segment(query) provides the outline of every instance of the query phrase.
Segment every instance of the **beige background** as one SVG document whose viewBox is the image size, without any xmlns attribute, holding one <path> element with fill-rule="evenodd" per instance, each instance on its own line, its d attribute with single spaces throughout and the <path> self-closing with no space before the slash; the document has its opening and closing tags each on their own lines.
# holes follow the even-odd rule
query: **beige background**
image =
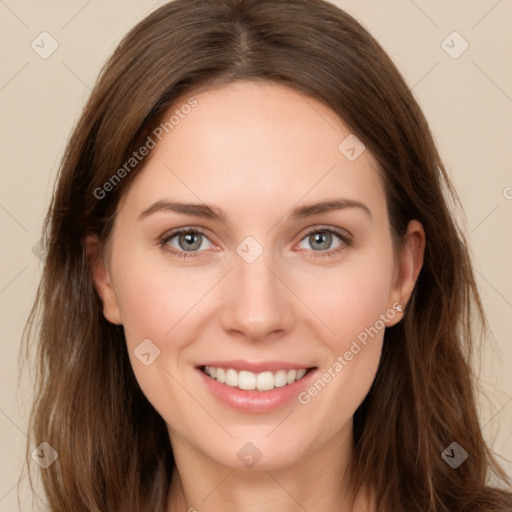
<svg viewBox="0 0 512 512">
<path fill-rule="evenodd" d="M 512 474 L 512 349 L 510 341 L 512 310 L 512 145 L 510 138 L 512 131 L 512 2 L 508 0 L 340 0 L 335 3 L 352 14 L 368 28 L 395 60 L 424 110 L 464 206 L 479 284 L 495 339 L 489 340 L 482 358 L 482 385 L 492 400 L 480 407 L 485 437 L 494 444 L 508 473 Z M 1 461 L 0 466 L 0 512 L 18 511 L 16 484 L 21 477 L 22 510 L 32 510 L 28 499 L 26 471 L 22 464 L 30 390 L 26 374 L 19 390 L 17 360 L 21 334 L 41 271 L 41 263 L 34 253 L 60 159 L 69 133 L 102 65 L 124 33 L 143 17 L 163 2 L 136 0 L 120 1 L 80 0 L 54 1 L 0 0 L 0 105 L 2 122 L 0 135 L 0 224 L 2 235 L 0 278 L 0 298 L 2 349 L 0 356 L 1 393 L 0 400 Z M 58 49 L 44 60 L 30 45 L 45 30 L 58 42 Z M 454 55 L 463 49 L 465 39 L 470 46 L 457 58 L 453 58 L 443 49 L 442 42 L 447 38 L 444 48 Z M 449 36 L 455 30 L 463 37 Z M 46 39 L 45 49 L 50 48 L 50 40 Z"/>
</svg>

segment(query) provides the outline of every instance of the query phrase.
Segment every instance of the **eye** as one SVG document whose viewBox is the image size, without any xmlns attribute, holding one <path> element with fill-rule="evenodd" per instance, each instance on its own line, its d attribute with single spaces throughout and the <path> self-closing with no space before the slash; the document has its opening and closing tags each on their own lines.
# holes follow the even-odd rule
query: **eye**
<svg viewBox="0 0 512 512">
<path fill-rule="evenodd" d="M 204 232 L 197 228 L 181 228 L 168 233 L 161 238 L 159 242 L 163 249 L 178 257 L 183 258 L 199 257 L 203 251 L 212 248 L 212 244 Z M 317 228 L 311 230 L 305 234 L 301 240 L 301 244 L 305 242 L 309 243 L 313 248 L 308 250 L 312 258 L 337 255 L 352 245 L 352 241 L 351 236 L 346 233 L 330 228 Z M 333 248 L 330 247 L 338 238 L 338 244 Z"/>
<path fill-rule="evenodd" d="M 185 258 L 190 257 L 196 257 L 198 252 L 203 252 L 199 249 L 207 249 L 211 248 L 211 243 L 204 233 L 200 230 L 196 228 L 186 228 L 176 230 L 169 234 L 166 234 L 160 241 L 161 246 L 174 255 Z M 210 246 L 203 244 L 207 240 Z"/>
<path fill-rule="evenodd" d="M 316 228 L 306 233 L 306 235 L 302 238 L 301 243 L 307 242 L 312 248 L 312 257 L 334 256 L 340 253 L 348 247 L 350 247 L 352 242 L 350 236 L 337 230 L 324 228 Z M 337 239 L 339 240 L 338 244 L 332 249 L 332 245 Z"/>
</svg>

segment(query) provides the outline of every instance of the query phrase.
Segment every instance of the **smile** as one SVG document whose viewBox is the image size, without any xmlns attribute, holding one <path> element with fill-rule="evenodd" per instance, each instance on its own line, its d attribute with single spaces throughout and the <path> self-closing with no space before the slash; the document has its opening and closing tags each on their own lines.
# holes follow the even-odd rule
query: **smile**
<svg viewBox="0 0 512 512">
<path fill-rule="evenodd" d="M 274 372 L 270 371 L 264 371 L 260 373 L 256 373 L 244 370 L 240 371 L 230 368 L 227 369 L 218 367 L 209 366 L 205 366 L 201 368 L 204 373 L 213 379 L 225 385 L 243 390 L 269 391 L 275 388 L 284 387 L 302 379 L 308 371 L 308 368 L 294 369 L 280 369 Z"/>
</svg>

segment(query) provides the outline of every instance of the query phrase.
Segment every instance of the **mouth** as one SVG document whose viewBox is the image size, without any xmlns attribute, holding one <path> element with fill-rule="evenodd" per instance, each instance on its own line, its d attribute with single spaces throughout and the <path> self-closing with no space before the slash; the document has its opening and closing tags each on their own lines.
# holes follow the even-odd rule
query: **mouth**
<svg viewBox="0 0 512 512">
<path fill-rule="evenodd" d="M 287 407 L 295 401 L 303 390 L 312 384 L 319 370 L 317 366 L 310 366 L 302 362 L 292 363 L 285 361 L 252 362 L 241 360 L 208 361 L 195 368 L 206 393 L 214 397 L 218 402 L 231 409 L 237 410 L 243 413 L 269 413 Z"/>
<path fill-rule="evenodd" d="M 316 367 L 280 368 L 274 371 L 268 370 L 257 372 L 246 370 L 240 370 L 230 367 L 207 365 L 203 365 L 198 367 L 203 373 L 213 380 L 230 387 L 245 391 L 256 391 L 261 392 L 270 391 L 276 388 L 284 388 L 291 385 L 296 382 L 301 380 L 308 374 L 316 369 Z"/>
</svg>

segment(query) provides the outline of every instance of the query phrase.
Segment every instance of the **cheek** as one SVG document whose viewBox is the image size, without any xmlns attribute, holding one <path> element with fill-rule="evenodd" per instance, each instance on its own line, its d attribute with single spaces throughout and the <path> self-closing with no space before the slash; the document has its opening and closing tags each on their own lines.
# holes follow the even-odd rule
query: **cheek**
<svg viewBox="0 0 512 512">
<path fill-rule="evenodd" d="M 346 350 L 352 340 L 356 338 L 367 329 L 376 325 L 379 330 L 383 329 L 381 316 L 387 312 L 389 296 L 391 288 L 392 264 L 392 252 L 384 250 L 377 254 L 370 254 L 366 257 L 342 264 L 337 270 L 329 269 L 328 274 L 319 275 L 313 272 L 302 290 L 302 296 L 307 292 L 307 304 L 327 328 L 325 339 L 337 352 Z"/>
<path fill-rule="evenodd" d="M 117 268 L 116 279 L 116 291 L 121 311 L 129 345 L 138 344 L 142 339 L 149 338 L 161 341 L 173 338 L 173 330 L 183 321 L 189 320 L 189 316 L 211 286 L 207 272 L 191 268 L 177 269 L 165 264 L 152 264 L 150 258 L 131 258 L 127 265 L 120 263 Z"/>
<path fill-rule="evenodd" d="M 201 299 L 213 284 L 207 275 L 190 269 L 177 271 L 166 265 L 149 264 L 147 259 L 137 259 L 133 254 L 129 262 L 119 262 L 116 268 L 116 291 L 123 319 L 123 323 L 129 356 L 136 379 L 147 399 L 164 418 L 168 412 L 168 403 L 175 403 L 186 409 L 188 397 L 174 378 L 182 371 L 178 368 L 182 365 L 181 355 L 184 349 L 194 339 L 189 330 L 194 321 L 194 314 L 201 309 Z M 144 359 L 143 354 L 150 354 Z"/>
<path fill-rule="evenodd" d="M 348 422 L 367 394 L 374 380 L 380 361 L 386 318 L 392 319 L 396 312 L 387 310 L 391 279 L 391 265 L 383 264 L 382 260 L 380 265 L 375 263 L 344 269 L 329 281 L 329 285 L 323 289 L 323 293 L 313 294 L 314 305 L 320 317 L 332 332 L 323 336 L 322 340 L 329 354 L 324 361 L 324 365 L 317 381 L 300 398 L 299 402 L 305 405 L 312 404 L 323 425 L 327 425 L 325 435 L 334 435 L 339 426 Z M 329 417 L 329 422 L 322 420 Z"/>
</svg>

